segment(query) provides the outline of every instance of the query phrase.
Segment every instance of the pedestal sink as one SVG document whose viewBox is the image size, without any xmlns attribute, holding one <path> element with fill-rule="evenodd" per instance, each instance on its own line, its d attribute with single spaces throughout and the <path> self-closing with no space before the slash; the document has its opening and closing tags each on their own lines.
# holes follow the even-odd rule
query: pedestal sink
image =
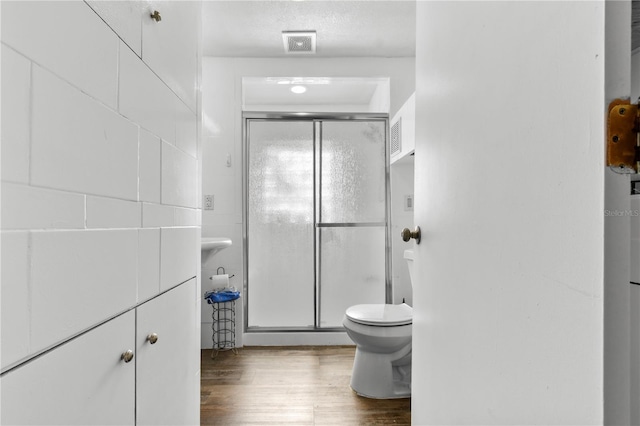
<svg viewBox="0 0 640 426">
<path fill-rule="evenodd" d="M 209 257 L 226 248 L 232 246 L 232 240 L 228 238 L 222 237 L 205 237 L 201 239 L 201 249 L 202 255 Z"/>
</svg>

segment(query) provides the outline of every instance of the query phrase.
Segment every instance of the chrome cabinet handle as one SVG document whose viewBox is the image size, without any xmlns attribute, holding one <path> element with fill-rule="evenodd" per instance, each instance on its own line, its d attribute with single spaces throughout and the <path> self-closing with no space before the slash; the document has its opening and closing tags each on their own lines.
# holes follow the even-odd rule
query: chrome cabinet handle
<svg viewBox="0 0 640 426">
<path fill-rule="evenodd" d="M 128 350 L 121 354 L 121 360 L 122 360 L 126 363 L 130 362 L 134 357 L 134 354 L 132 350 Z"/>
<path fill-rule="evenodd" d="M 162 19 L 160 14 L 159 11 L 155 10 L 154 11 L 151 15 L 150 15 L 152 19 L 153 19 L 157 22 L 160 22 Z"/>
<path fill-rule="evenodd" d="M 421 231 L 419 226 L 416 226 L 415 230 L 413 231 L 409 230 L 409 228 L 404 228 L 401 232 L 401 236 L 403 240 L 403 241 L 407 242 L 412 238 L 416 240 L 416 244 L 420 244 L 421 238 Z"/>
<path fill-rule="evenodd" d="M 158 339 L 158 335 L 156 333 L 152 333 L 147 336 L 147 340 L 150 344 L 154 344 L 156 343 Z"/>
</svg>

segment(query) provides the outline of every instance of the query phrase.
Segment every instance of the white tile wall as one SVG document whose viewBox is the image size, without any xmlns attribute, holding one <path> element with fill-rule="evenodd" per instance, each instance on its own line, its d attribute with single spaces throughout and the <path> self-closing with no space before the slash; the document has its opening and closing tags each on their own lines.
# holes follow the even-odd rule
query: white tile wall
<svg viewBox="0 0 640 426">
<path fill-rule="evenodd" d="M 20 362 L 159 293 L 197 275 L 201 214 L 195 207 L 198 188 L 196 114 L 141 59 L 141 15 L 135 16 L 147 2 L 91 2 L 92 8 L 82 1 L 56 2 L 7 2 L 2 4 L 2 68 L 1 187 L 2 243 L 1 264 L 2 367 Z M 163 144 L 167 156 L 163 169 Z"/>
<path fill-rule="evenodd" d="M 196 143 L 197 139 L 196 134 L 196 117 L 186 105 L 176 98 L 176 146 L 183 151 L 193 157 L 197 157 L 197 148 Z"/>
<path fill-rule="evenodd" d="M 86 224 L 87 228 L 137 228 L 141 227 L 141 203 L 116 199 L 90 196 L 87 196 L 86 207 Z"/>
<path fill-rule="evenodd" d="M 2 21 L 2 40 L 40 65 L 51 70 L 83 91 L 111 107 L 115 109 L 117 90 L 117 67 L 119 39 L 85 3 L 78 1 L 52 2 L 48 1 L 20 1 L 2 3 L 2 15 L 12 17 Z"/>
<path fill-rule="evenodd" d="M 174 207 L 162 205 L 159 204 L 143 203 L 142 209 L 143 219 L 143 227 L 147 228 L 152 227 L 169 227 L 174 225 Z"/>
<path fill-rule="evenodd" d="M 138 237 L 138 257 L 139 261 L 138 274 L 138 302 L 144 301 L 160 292 L 160 229 L 140 229 Z"/>
<path fill-rule="evenodd" d="M 195 209 L 191 209 L 176 207 L 174 213 L 174 226 L 195 226 L 200 223 L 199 218 L 199 210 Z"/>
<path fill-rule="evenodd" d="M 28 183 L 29 179 L 29 106 L 31 65 L 29 61 L 6 46 L 2 45 L 0 50 L 1 62 L 2 93 L 1 100 L 2 121 L 1 132 L 1 174 L 3 180 L 10 181 Z"/>
<path fill-rule="evenodd" d="M 196 258 L 199 254 L 197 249 L 200 236 L 197 228 L 163 228 L 161 231 L 161 268 L 160 283 L 162 291 L 166 290 L 179 283 L 196 276 Z"/>
<path fill-rule="evenodd" d="M 196 49 L 198 33 L 198 19 L 200 15 L 196 12 L 199 5 L 195 2 L 155 1 L 144 12 L 147 17 L 155 9 L 159 10 L 165 18 L 160 23 L 150 19 L 144 19 L 142 25 L 143 54 L 142 58 L 192 110 L 196 111 L 196 88 L 194 84 L 196 66 L 198 58 Z M 173 60 L 167 62 L 167 52 L 171 52 Z"/>
<path fill-rule="evenodd" d="M 144 129 L 140 129 L 139 152 L 139 199 L 142 201 L 160 203 L 161 195 L 161 142 L 159 138 Z"/>
<path fill-rule="evenodd" d="M 196 198 L 198 177 L 197 176 L 197 160 L 174 147 L 166 143 L 162 143 L 162 203 L 171 205 L 197 208 L 197 202 Z"/>
<path fill-rule="evenodd" d="M 54 231 L 32 232 L 31 259 L 31 350 L 41 350 L 114 315 L 134 305 L 136 301 L 138 240 L 138 230 L 106 230 L 104 231 Z"/>
<path fill-rule="evenodd" d="M 1 213 L 3 229 L 71 229 L 78 228 L 83 229 L 85 225 L 85 196 L 80 194 L 38 188 L 20 184 L 2 183 L 2 194 Z"/>
<path fill-rule="evenodd" d="M 137 126 L 36 65 L 33 70 L 33 111 L 32 128 L 31 183 L 35 185 L 85 193 L 137 200 L 138 160 L 138 130 Z"/>
<path fill-rule="evenodd" d="M 176 128 L 175 119 L 175 96 L 167 86 L 128 48 L 120 48 L 119 89 L 119 111 L 126 117 L 139 124 L 144 128 L 159 136 L 164 140 L 174 144 Z"/>
<path fill-rule="evenodd" d="M 3 368 L 26 356 L 29 352 L 29 331 L 30 327 L 28 279 L 29 272 L 28 257 L 28 246 L 29 236 L 28 232 L 3 232 L 0 236 L 0 242 L 2 254 L 2 264 L 0 280 L 1 306 L 1 326 L 2 342 L 0 356 Z"/>
<path fill-rule="evenodd" d="M 86 0 L 87 3 L 128 46 L 139 56 L 141 56 L 142 16 L 141 12 L 145 2 L 133 0 L 121 1 Z"/>
</svg>

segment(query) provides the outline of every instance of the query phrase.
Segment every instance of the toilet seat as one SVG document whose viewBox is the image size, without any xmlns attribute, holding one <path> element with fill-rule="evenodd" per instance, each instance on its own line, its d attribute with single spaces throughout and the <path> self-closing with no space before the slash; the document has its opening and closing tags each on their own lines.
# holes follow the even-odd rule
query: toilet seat
<svg viewBox="0 0 640 426">
<path fill-rule="evenodd" d="M 368 304 L 354 305 L 347 309 L 345 314 L 348 319 L 356 323 L 372 326 L 380 327 L 399 326 L 412 324 L 412 308 L 404 303 L 399 305 L 385 304 Z"/>
</svg>

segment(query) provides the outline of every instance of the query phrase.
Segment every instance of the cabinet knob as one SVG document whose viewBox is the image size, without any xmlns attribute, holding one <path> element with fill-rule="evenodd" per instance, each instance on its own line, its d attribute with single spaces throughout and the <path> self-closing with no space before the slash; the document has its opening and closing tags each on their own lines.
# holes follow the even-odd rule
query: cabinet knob
<svg viewBox="0 0 640 426">
<path fill-rule="evenodd" d="M 158 339 L 158 335 L 156 333 L 152 333 L 147 336 L 147 342 L 148 340 L 150 344 L 154 344 L 156 343 Z"/>
<path fill-rule="evenodd" d="M 416 244 L 420 244 L 421 238 L 421 231 L 419 227 L 416 227 L 414 231 L 412 231 L 408 228 L 404 228 L 401 232 L 401 236 L 403 240 L 403 241 L 407 242 L 412 238 L 416 240 Z"/>
<path fill-rule="evenodd" d="M 126 363 L 130 362 L 134 357 L 134 354 L 132 350 L 128 350 L 121 354 L 121 359 Z"/>
<path fill-rule="evenodd" d="M 159 12 L 160 11 L 154 10 L 154 12 L 150 15 L 152 19 L 153 19 L 157 22 L 160 22 L 162 19 Z"/>
</svg>

